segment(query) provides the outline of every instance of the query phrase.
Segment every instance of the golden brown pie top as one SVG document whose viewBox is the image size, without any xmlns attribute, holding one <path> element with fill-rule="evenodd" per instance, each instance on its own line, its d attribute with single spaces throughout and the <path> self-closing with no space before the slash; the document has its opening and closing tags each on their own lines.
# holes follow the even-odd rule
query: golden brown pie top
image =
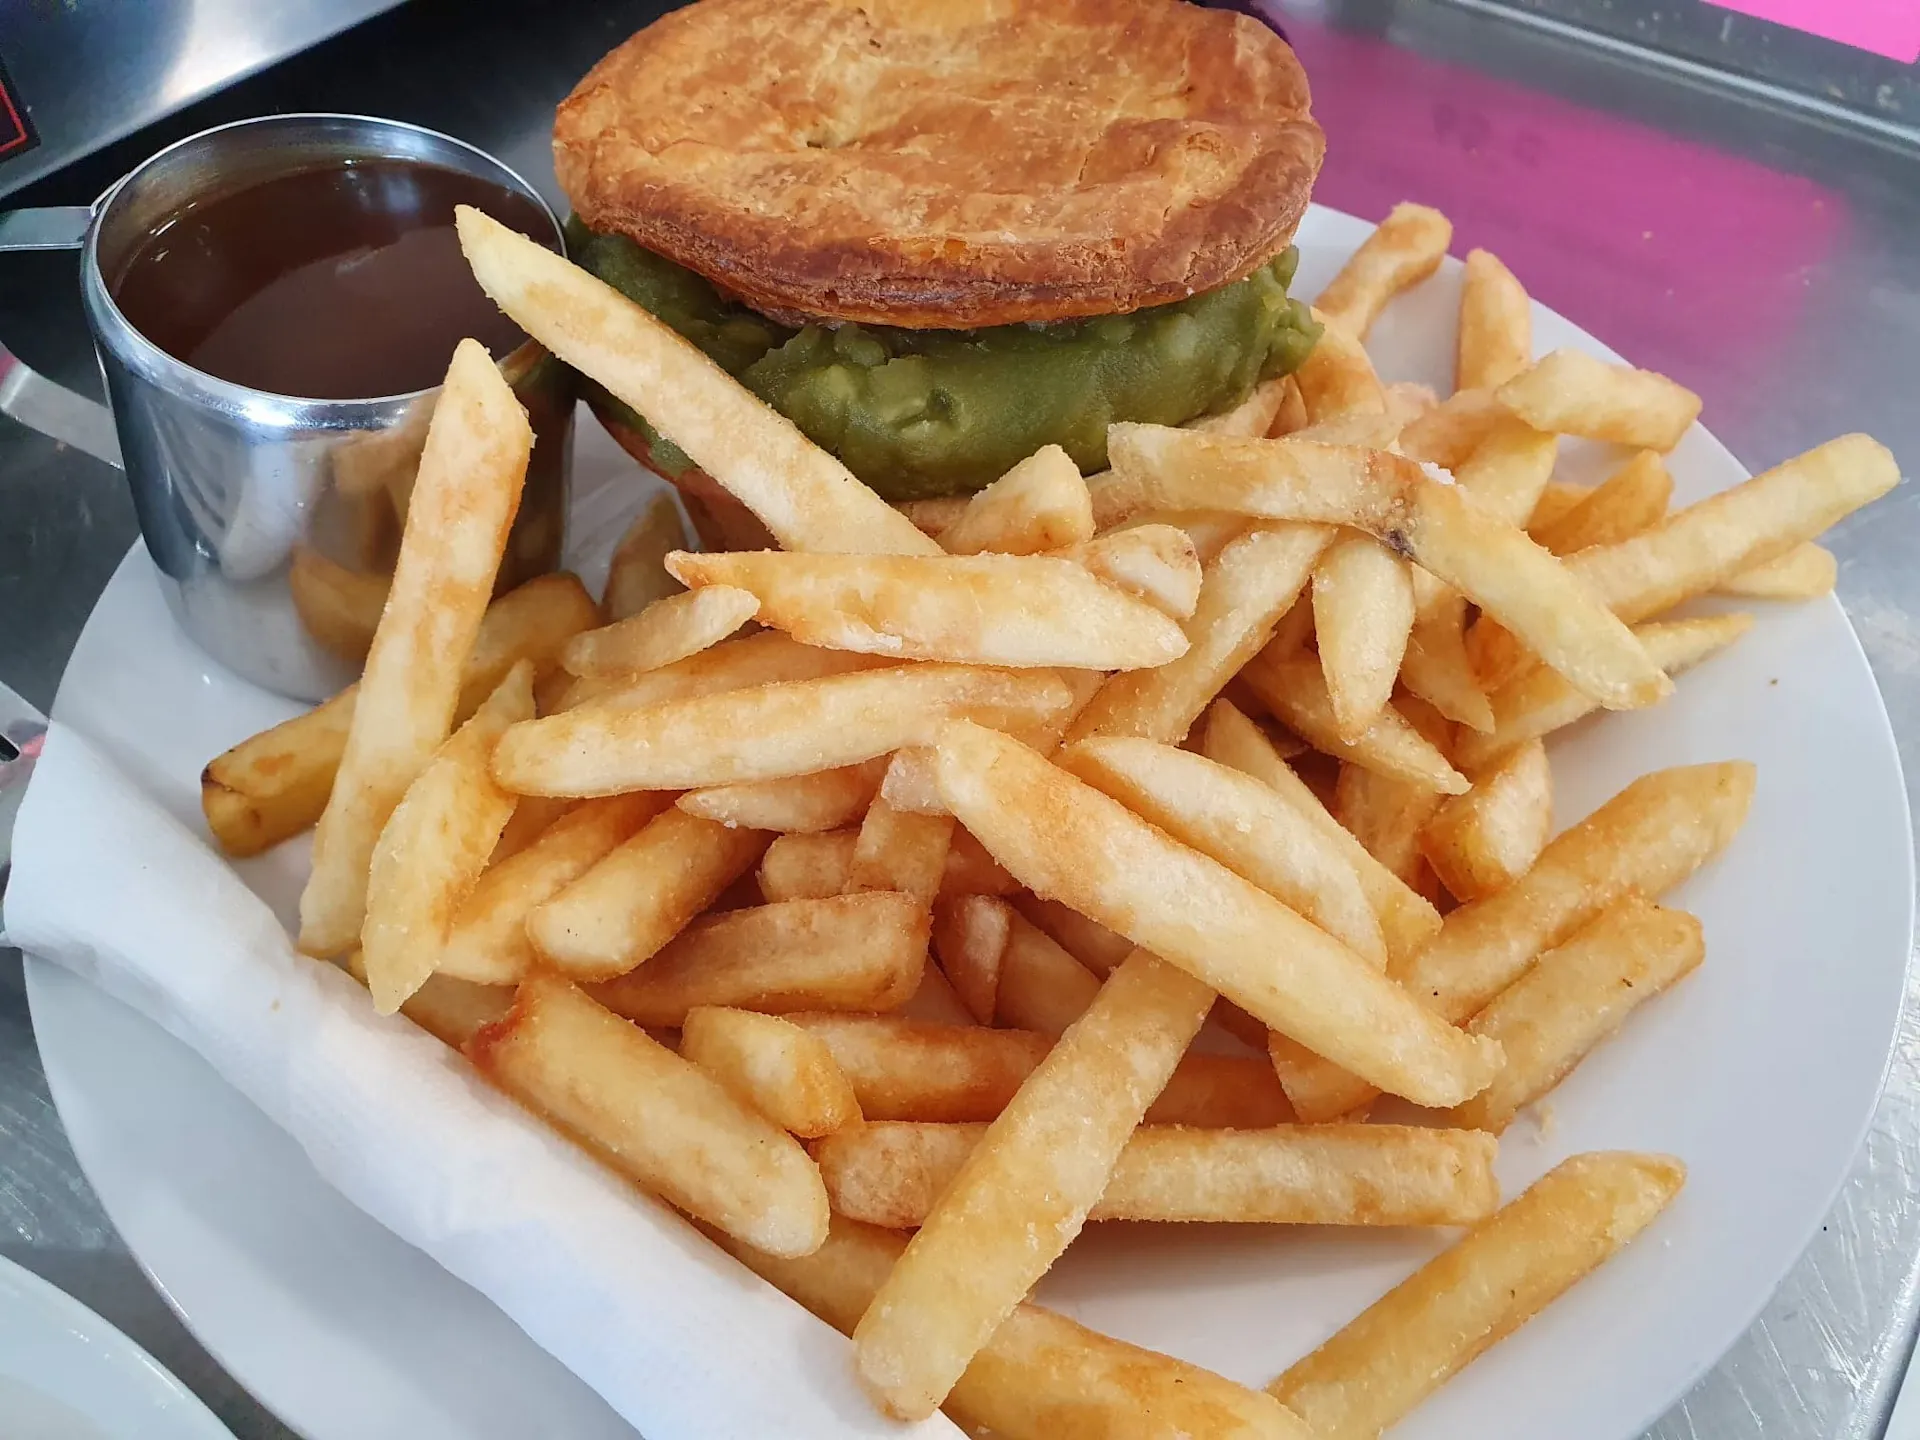
<svg viewBox="0 0 1920 1440">
<path fill-rule="evenodd" d="M 1127 311 L 1236 281 L 1287 243 L 1303 211 L 1324 150 L 1304 75 L 1288 45 L 1254 19 L 1173 0 L 702 0 L 645 28 L 603 59 L 559 108 L 554 135 L 558 175 L 583 220 L 596 230 L 624 233 L 777 317 L 813 316 L 910 326 L 957 328 Z"/>
</svg>

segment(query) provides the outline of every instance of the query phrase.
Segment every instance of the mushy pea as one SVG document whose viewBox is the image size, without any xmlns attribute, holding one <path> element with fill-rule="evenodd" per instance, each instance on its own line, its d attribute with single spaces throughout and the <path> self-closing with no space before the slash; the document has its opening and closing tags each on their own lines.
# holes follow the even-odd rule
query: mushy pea
<svg viewBox="0 0 1920 1440">
<path fill-rule="evenodd" d="M 706 280 L 621 236 L 593 234 L 575 219 L 568 222 L 568 252 L 580 264 L 673 327 L 891 502 L 978 490 L 1046 444 L 1060 444 L 1086 474 L 1106 468 L 1106 426 L 1118 420 L 1180 425 L 1239 403 L 1259 380 L 1291 372 L 1304 361 L 1319 333 L 1306 307 L 1286 294 L 1299 255 L 1291 248 L 1238 282 L 1134 314 L 966 331 L 918 330 L 859 325 L 784 327 L 725 297 Z M 603 394 L 618 416 L 647 435 L 655 463 L 674 476 L 692 463 L 641 417 Z"/>
</svg>

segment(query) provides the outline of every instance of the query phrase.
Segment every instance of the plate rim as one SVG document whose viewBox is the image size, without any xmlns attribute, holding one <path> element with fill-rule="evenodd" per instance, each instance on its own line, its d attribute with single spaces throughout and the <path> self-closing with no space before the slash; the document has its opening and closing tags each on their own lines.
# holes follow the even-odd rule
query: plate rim
<svg viewBox="0 0 1920 1440">
<path fill-rule="evenodd" d="M 97 1374 L 110 1372 L 122 1383 L 135 1372 L 143 1399 L 164 1400 L 169 1408 L 177 1407 L 177 1418 L 188 1422 L 207 1440 L 233 1440 L 232 1433 L 206 1403 L 144 1347 L 96 1311 L 42 1275 L 6 1255 L 0 1254 L 0 1302 L 11 1292 L 21 1296 L 83 1340 L 90 1349 L 90 1367 Z M 55 1399 L 79 1409 L 67 1396 L 42 1391 Z M 146 1266 L 135 1260 L 151 1281 Z"/>
</svg>

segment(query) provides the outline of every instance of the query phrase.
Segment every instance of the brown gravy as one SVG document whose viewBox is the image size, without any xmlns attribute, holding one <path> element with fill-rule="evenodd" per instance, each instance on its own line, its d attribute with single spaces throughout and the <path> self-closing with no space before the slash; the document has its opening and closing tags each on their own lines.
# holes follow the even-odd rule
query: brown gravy
<svg viewBox="0 0 1920 1440">
<path fill-rule="evenodd" d="M 475 283 L 459 249 L 452 216 L 456 204 L 470 204 L 543 243 L 553 244 L 551 223 L 537 204 L 490 181 L 441 167 L 400 160 L 359 160 L 296 171 L 195 201 L 152 227 L 113 283 L 114 299 L 133 326 L 170 355 L 221 379 L 276 394 L 317 399 L 374 398 L 415 392 L 439 384 L 458 340 L 472 335 L 501 357 L 524 338 Z"/>
</svg>

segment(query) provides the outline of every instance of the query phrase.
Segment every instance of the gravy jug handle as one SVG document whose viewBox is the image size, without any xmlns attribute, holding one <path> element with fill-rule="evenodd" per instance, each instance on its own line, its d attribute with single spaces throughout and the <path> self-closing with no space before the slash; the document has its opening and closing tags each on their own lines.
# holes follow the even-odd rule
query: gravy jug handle
<svg viewBox="0 0 1920 1440">
<path fill-rule="evenodd" d="M 122 464 L 118 440 L 109 408 L 51 380 L 26 365 L 0 343 L 0 412 L 36 431 L 119 468 Z M 73 249 L 82 246 L 94 212 L 89 206 L 23 209 L 0 213 L 0 252 Z"/>
</svg>

